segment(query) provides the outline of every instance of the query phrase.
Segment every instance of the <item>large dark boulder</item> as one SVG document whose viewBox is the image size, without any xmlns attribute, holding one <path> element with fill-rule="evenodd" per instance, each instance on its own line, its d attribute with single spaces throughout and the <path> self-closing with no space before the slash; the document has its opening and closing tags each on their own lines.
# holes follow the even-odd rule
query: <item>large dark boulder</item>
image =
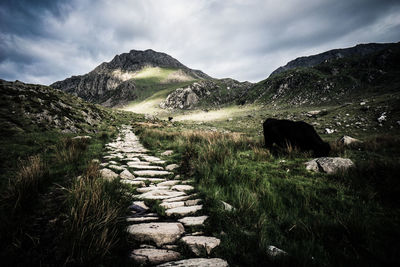
<svg viewBox="0 0 400 267">
<path fill-rule="evenodd" d="M 281 120 L 269 118 L 263 123 L 263 127 L 265 143 L 266 148 L 271 149 L 273 148 L 273 144 L 276 144 L 278 147 L 285 148 L 290 145 L 299 149 L 302 151 L 312 151 L 315 156 L 326 156 L 329 154 L 330 148 L 329 144 L 323 141 L 312 126 L 306 123 L 301 121 L 297 121 Z"/>
</svg>

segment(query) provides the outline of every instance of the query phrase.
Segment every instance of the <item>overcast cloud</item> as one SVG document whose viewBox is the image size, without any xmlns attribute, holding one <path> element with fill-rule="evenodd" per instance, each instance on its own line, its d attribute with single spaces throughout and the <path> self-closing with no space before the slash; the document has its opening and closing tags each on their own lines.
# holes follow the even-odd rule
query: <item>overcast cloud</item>
<svg viewBox="0 0 400 267">
<path fill-rule="evenodd" d="M 266 78 L 276 68 L 299 56 L 315 54 L 331 49 L 353 46 L 359 43 L 376 42 L 400 42 L 400 1 L 394 0 L 252 0 L 77 0 L 2 0 L 0 4 L 0 78 L 8 80 L 20 80 L 25 82 L 47 84 L 75 75 L 85 74 L 104 61 L 109 61 L 117 54 L 128 52 L 132 49 L 140 50 L 151 49 L 169 54 L 190 68 L 199 69 L 216 78 L 229 77 L 240 80 L 258 81 Z"/>
</svg>

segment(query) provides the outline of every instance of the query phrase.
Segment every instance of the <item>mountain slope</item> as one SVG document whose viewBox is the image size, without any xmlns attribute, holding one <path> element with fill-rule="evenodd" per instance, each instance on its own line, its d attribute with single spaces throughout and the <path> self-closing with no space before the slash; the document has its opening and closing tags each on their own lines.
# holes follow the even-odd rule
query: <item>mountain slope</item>
<svg viewBox="0 0 400 267">
<path fill-rule="evenodd" d="M 387 43 L 372 43 L 368 44 L 360 44 L 353 47 L 340 49 L 335 49 L 318 54 L 310 56 L 306 56 L 297 58 L 289 62 L 285 66 L 281 66 L 270 74 L 270 78 L 272 76 L 291 69 L 302 67 L 312 67 L 317 65 L 326 61 L 343 58 L 355 56 L 365 56 L 388 48 L 393 44 Z"/>
<path fill-rule="evenodd" d="M 288 70 L 274 75 L 258 83 L 245 95 L 241 98 L 241 102 L 251 103 L 255 102 L 280 104 L 287 105 L 310 105 L 336 103 L 342 103 L 345 101 L 365 97 L 372 94 L 381 94 L 393 92 L 397 92 L 400 88 L 400 67 L 398 63 L 400 60 L 400 43 L 395 43 L 387 46 L 386 48 L 374 53 L 365 55 L 359 55 L 330 60 L 311 67 L 302 67 Z"/>
<path fill-rule="evenodd" d="M 125 104 L 137 98 L 140 94 L 141 89 L 145 88 L 149 85 L 158 84 L 162 85 L 176 83 L 199 80 L 200 79 L 209 79 L 210 77 L 201 71 L 188 68 L 177 60 L 166 54 L 148 50 L 143 51 L 131 50 L 130 52 L 115 56 L 113 60 L 101 64 L 92 71 L 87 74 L 73 77 L 53 83 L 51 87 L 76 95 L 90 102 L 97 103 L 107 106 L 112 106 Z"/>
<path fill-rule="evenodd" d="M 5 81 L 0 79 L 0 90 L 2 97 L 0 101 L 0 127 L 1 131 L 0 136 L 9 136 L 14 134 L 32 132 L 39 132 L 49 130 L 56 130 L 65 133 L 92 132 L 97 130 L 107 123 L 114 120 L 113 112 L 98 105 L 88 103 L 77 97 L 65 93 L 47 86 L 31 84 L 26 84 L 18 81 L 14 82 Z"/>
</svg>

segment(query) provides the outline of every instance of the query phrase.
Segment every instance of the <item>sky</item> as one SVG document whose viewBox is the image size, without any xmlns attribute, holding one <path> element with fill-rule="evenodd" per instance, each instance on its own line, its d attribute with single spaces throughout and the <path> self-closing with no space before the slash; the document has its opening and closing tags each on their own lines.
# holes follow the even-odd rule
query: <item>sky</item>
<svg viewBox="0 0 400 267">
<path fill-rule="evenodd" d="M 74 75 L 81 75 L 89 72 L 101 63 L 110 61 L 115 55 L 128 52 L 133 49 L 138 50 L 151 49 L 169 54 L 190 68 L 199 69 L 215 78 L 232 78 L 242 81 L 256 82 L 267 78 L 272 71 L 297 57 L 320 53 L 331 49 L 349 47 L 360 43 L 379 42 L 400 42 L 400 0 L 217 0 L 0 0 L 0 79 L 17 80 L 30 83 L 50 84 Z"/>
</svg>

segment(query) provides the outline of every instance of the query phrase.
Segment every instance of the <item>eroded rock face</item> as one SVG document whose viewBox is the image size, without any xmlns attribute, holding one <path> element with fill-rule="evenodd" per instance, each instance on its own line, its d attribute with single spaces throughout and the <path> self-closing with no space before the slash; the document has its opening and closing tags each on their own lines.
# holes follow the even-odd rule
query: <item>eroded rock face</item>
<svg viewBox="0 0 400 267">
<path fill-rule="evenodd" d="M 336 173 L 340 171 L 344 171 L 354 166 L 354 164 L 350 159 L 337 157 L 320 157 L 322 158 L 317 158 L 312 160 L 305 163 L 307 171 L 308 170 L 309 170 L 317 172 L 323 172 L 328 174 L 332 174 Z"/>
<path fill-rule="evenodd" d="M 155 243 L 159 247 L 165 244 L 172 243 L 179 239 L 184 232 L 184 228 L 182 224 L 178 223 L 161 222 L 159 223 L 145 223 L 133 225 L 129 226 L 127 230 L 129 234 L 131 234 L 134 239 L 141 242 L 146 241 L 151 241 Z"/>
</svg>

